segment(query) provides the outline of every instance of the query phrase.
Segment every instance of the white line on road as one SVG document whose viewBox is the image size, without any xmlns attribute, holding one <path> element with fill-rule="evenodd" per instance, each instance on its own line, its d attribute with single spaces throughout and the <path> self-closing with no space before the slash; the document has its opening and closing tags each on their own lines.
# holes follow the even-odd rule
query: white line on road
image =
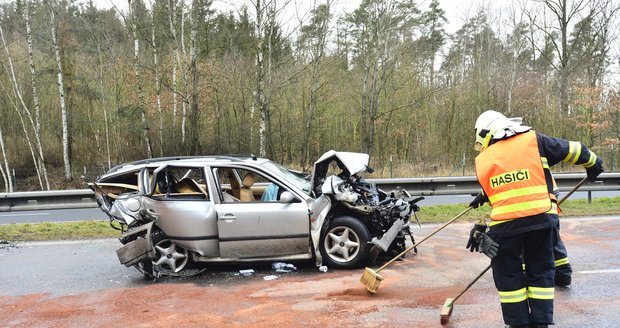
<svg viewBox="0 0 620 328">
<path fill-rule="evenodd" d="M 603 270 L 591 270 L 577 271 L 578 273 L 585 274 L 595 274 L 616 273 L 620 273 L 620 269 L 605 269 Z"/>
<path fill-rule="evenodd" d="M 615 220 L 620 220 L 620 216 L 616 215 L 612 215 L 614 216 L 607 216 L 587 217 L 564 217 L 560 216 L 560 220 L 574 221 L 578 222 L 587 221 L 594 221 Z"/>
<path fill-rule="evenodd" d="M 6 217 L 23 216 L 35 216 L 46 215 L 50 215 L 50 213 L 44 212 L 40 212 L 31 214 L 30 213 L 26 214 L 1 214 L 0 217 Z"/>
</svg>

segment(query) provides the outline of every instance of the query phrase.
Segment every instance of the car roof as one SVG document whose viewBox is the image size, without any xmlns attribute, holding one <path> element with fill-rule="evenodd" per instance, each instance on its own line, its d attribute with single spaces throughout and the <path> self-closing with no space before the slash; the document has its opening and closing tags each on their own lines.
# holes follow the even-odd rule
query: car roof
<svg viewBox="0 0 620 328">
<path fill-rule="evenodd" d="M 115 175 L 113 174 L 135 170 L 133 169 L 149 166 L 158 166 L 164 164 L 168 164 L 173 165 L 178 164 L 193 165 L 204 165 L 210 163 L 245 163 L 249 162 L 261 164 L 270 160 L 263 158 L 259 158 L 253 155 L 238 155 L 235 154 L 231 155 L 220 155 L 198 156 L 183 156 L 163 157 L 144 159 L 118 165 L 111 168 L 104 176 Z"/>
</svg>

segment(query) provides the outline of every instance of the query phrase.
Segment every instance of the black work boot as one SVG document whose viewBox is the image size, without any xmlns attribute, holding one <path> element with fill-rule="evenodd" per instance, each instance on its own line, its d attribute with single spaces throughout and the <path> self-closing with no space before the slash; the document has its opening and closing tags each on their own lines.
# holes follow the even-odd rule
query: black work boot
<svg viewBox="0 0 620 328">
<path fill-rule="evenodd" d="M 506 325 L 505 328 L 530 328 L 530 325 Z"/>
<path fill-rule="evenodd" d="M 533 328 L 548 328 L 548 325 L 546 324 L 532 324 L 528 327 Z"/>
</svg>

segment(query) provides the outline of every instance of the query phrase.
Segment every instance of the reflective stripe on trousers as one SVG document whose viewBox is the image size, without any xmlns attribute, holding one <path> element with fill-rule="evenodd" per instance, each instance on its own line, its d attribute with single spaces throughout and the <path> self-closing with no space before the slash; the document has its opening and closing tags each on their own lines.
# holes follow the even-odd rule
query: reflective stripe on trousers
<svg viewBox="0 0 620 328">
<path fill-rule="evenodd" d="M 555 260 L 555 267 L 557 267 L 563 265 L 569 264 L 569 260 L 567 256 L 566 258 L 558 259 L 560 260 Z"/>
<path fill-rule="evenodd" d="M 500 302 L 503 303 L 514 303 L 521 302 L 527 300 L 527 293 L 526 288 L 524 288 L 514 291 L 499 291 Z"/>
<path fill-rule="evenodd" d="M 560 266 L 569 264 L 570 263 L 568 257 L 560 259 L 559 260 L 555 260 L 554 265 L 556 268 Z M 524 264 L 522 264 L 522 270 L 525 271 L 526 269 L 526 265 Z"/>
<path fill-rule="evenodd" d="M 528 287 L 513 291 L 499 291 L 500 303 L 516 303 L 526 301 L 529 297 L 529 299 L 533 299 L 550 300 L 554 299 L 554 287 L 540 287 L 528 286 Z"/>
<path fill-rule="evenodd" d="M 527 297 L 530 299 L 553 300 L 554 298 L 554 288 L 552 287 L 537 287 L 529 286 L 527 289 Z"/>
</svg>

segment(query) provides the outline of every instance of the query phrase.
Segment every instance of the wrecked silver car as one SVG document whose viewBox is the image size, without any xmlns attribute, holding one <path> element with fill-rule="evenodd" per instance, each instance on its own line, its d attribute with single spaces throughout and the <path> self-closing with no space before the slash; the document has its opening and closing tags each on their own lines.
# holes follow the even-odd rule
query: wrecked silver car
<svg viewBox="0 0 620 328">
<path fill-rule="evenodd" d="M 95 191 L 99 207 L 110 217 L 111 225 L 122 231 L 119 239 L 122 245 L 116 252 L 120 262 L 126 266 L 134 266 L 147 276 L 172 275 L 191 275 L 200 271 L 195 264 L 222 262 L 315 260 L 317 266 L 346 269 L 360 267 L 382 255 L 393 257 L 405 249 L 405 237 L 413 238 L 409 229 L 409 219 L 419 208 L 416 204 L 422 197 L 412 199 L 405 190 L 396 190 L 386 193 L 360 177 L 363 172 L 372 173 L 367 154 L 331 151 L 317 159 L 311 175 L 290 170 L 267 159 L 250 156 L 212 156 L 157 158 L 133 162 L 115 167 L 88 186 Z"/>
</svg>

